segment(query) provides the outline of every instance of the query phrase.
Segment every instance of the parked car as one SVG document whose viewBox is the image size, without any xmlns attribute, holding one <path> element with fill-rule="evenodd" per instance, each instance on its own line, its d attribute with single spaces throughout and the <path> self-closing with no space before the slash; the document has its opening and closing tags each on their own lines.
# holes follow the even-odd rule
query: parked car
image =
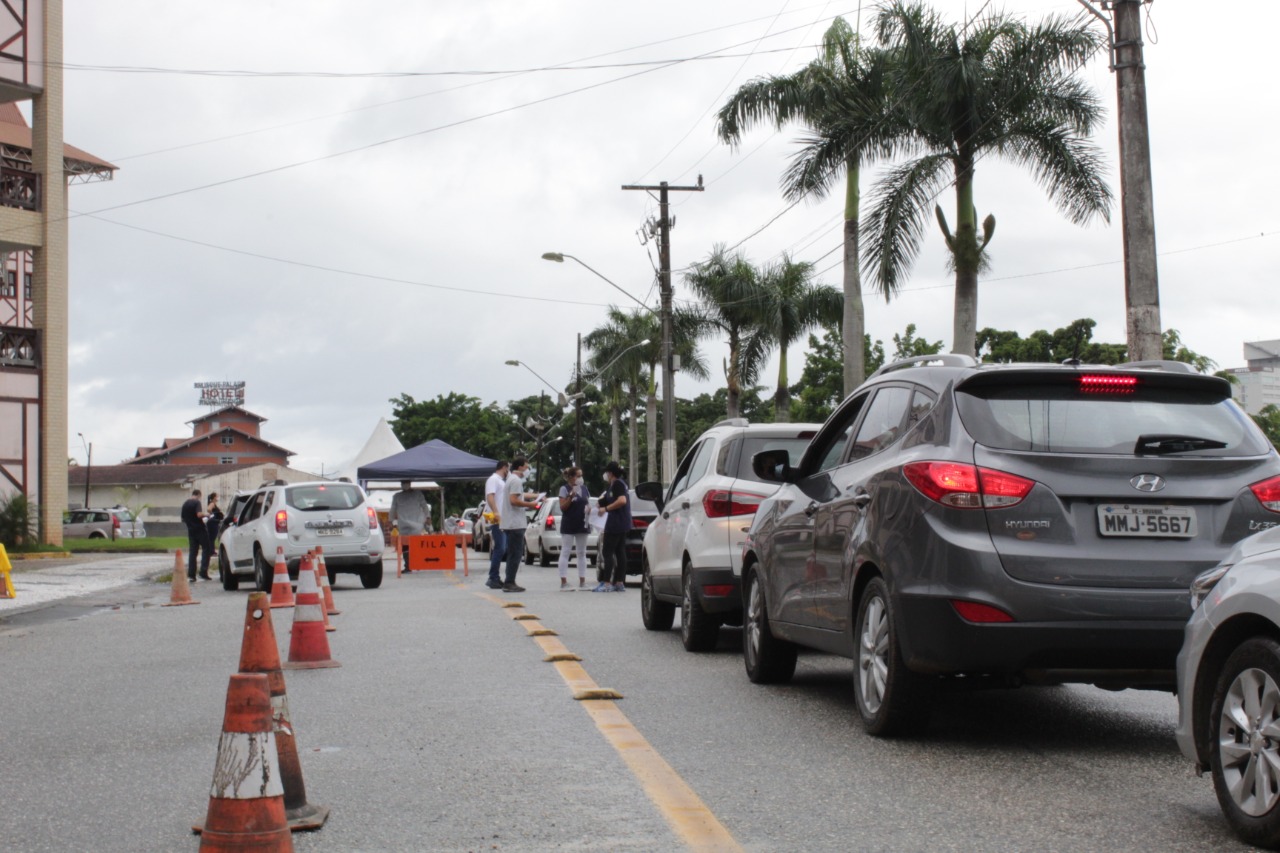
<svg viewBox="0 0 1280 853">
<path fill-rule="evenodd" d="M 664 496 L 660 482 L 640 483 L 636 488 L 637 496 L 653 502 L 661 514 L 646 529 L 643 537 L 641 611 L 645 628 L 658 631 L 671 629 L 677 605 L 681 613 L 681 639 L 687 651 L 705 651 L 715 648 L 721 624 L 742 625 L 742 604 L 740 590 L 742 547 L 749 524 L 761 501 L 777 489 L 777 483 L 765 483 L 751 469 L 751 460 L 758 451 L 784 449 L 797 460 L 821 424 L 749 424 L 745 418 L 722 421 L 703 433 L 682 459 Z"/>
<path fill-rule="evenodd" d="M 136 519 L 130 510 L 121 506 L 111 508 L 70 510 L 63 515 L 63 538 L 115 539 L 130 538 L 146 538 L 145 525 L 141 519 Z"/>
<path fill-rule="evenodd" d="M 331 584 L 341 572 L 359 574 L 364 588 L 376 588 L 382 583 L 384 542 L 377 515 L 358 484 L 328 481 L 293 483 L 277 480 L 254 491 L 241 506 L 232 523 L 219 539 L 219 575 L 225 590 L 236 590 L 242 579 L 251 578 L 259 590 L 270 591 L 277 548 L 282 548 L 291 579 L 296 577 L 302 556 L 317 546 L 322 546 Z"/>
<path fill-rule="evenodd" d="M 562 515 L 559 498 L 550 494 L 541 504 L 525 531 L 525 563 L 532 565 L 535 558 L 542 567 L 550 566 L 552 561 L 558 561 L 562 547 L 562 535 L 559 528 Z M 598 534 L 593 528 L 587 538 L 587 551 L 590 563 L 595 566 L 597 560 Z M 598 503 L 596 498 L 590 498 L 588 513 L 597 511 Z"/>
<path fill-rule="evenodd" d="M 473 535 L 472 540 L 473 548 L 479 552 L 490 552 L 492 548 L 492 540 L 489 534 L 490 522 L 485 518 L 489 510 L 486 502 L 481 502 L 476 509 L 477 514 L 473 526 Z"/>
<path fill-rule="evenodd" d="M 784 449 L 757 453 L 752 467 L 762 478 L 784 484 L 758 509 L 743 553 L 744 657 L 747 674 L 755 682 L 785 681 L 793 674 L 798 647 L 809 647 L 855 659 L 854 699 L 863 726 L 874 735 L 911 730 L 927 721 L 933 689 L 950 682 L 995 686 L 1081 682 L 1112 688 L 1174 688 L 1176 658 L 1187 616 L 1186 586 L 1251 531 L 1280 521 L 1280 456 L 1231 397 L 1229 383 L 1174 361 L 1113 366 L 978 364 L 964 355 L 913 358 L 880 369 L 835 411 L 796 463 Z"/>
<path fill-rule="evenodd" d="M 219 526 L 218 539 L 214 546 L 219 546 L 229 527 L 234 526 L 246 503 L 255 493 L 251 490 L 241 490 L 236 492 L 224 511 L 224 517 Z"/>
<path fill-rule="evenodd" d="M 1219 565 L 1198 576 L 1191 586 L 1192 613 L 1178 660 L 1179 723 L 1176 734 L 1182 753 L 1195 763 L 1197 774 L 1209 769 L 1219 804 L 1236 834 L 1248 844 L 1270 848 L 1280 847 L 1280 784 L 1276 781 L 1280 762 L 1280 528 L 1273 527 L 1239 542 Z M 1273 486 L 1269 498 L 1280 510 L 1280 488 Z"/>
</svg>

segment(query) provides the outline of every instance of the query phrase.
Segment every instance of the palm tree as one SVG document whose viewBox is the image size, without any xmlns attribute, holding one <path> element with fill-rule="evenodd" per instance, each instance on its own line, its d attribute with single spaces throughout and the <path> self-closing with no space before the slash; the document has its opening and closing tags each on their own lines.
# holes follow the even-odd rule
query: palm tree
<svg viewBox="0 0 1280 853">
<path fill-rule="evenodd" d="M 730 355 L 724 363 L 727 389 L 726 416 L 731 418 L 739 416 L 741 395 L 744 387 L 754 385 L 770 351 L 770 335 L 760 331 L 758 325 L 759 307 L 767 298 L 757 270 L 741 253 L 728 254 L 723 245 L 717 245 L 705 261 L 693 264 L 684 277 L 685 283 L 702 302 L 684 322 L 697 329 L 697 336 L 702 337 L 719 332 L 726 336 Z"/>
<path fill-rule="evenodd" d="M 780 359 L 777 389 L 775 397 L 775 422 L 785 423 L 790 421 L 790 393 L 788 379 L 788 347 L 812 329 L 836 324 L 841 318 L 843 298 L 837 288 L 813 282 L 814 266 L 807 262 L 796 262 L 784 253 L 781 262 L 766 269 L 761 277 L 761 293 L 755 303 L 755 321 L 761 335 L 766 336 L 770 345 L 778 346 Z"/>
<path fill-rule="evenodd" d="M 863 337 L 865 330 L 859 257 L 860 169 L 865 162 L 892 154 L 903 131 L 887 87 L 886 54 L 860 48 L 859 37 L 842 17 L 836 17 L 824 35 L 819 58 L 792 75 L 757 78 L 742 86 L 718 113 L 718 133 L 723 142 L 737 146 L 746 128 L 770 120 L 779 130 L 793 120 L 807 126 L 811 133 L 783 177 L 784 196 L 793 201 L 807 195 L 822 198 L 843 173 L 845 189 L 843 241 L 843 303 L 842 326 L 844 394 L 850 394 L 865 376 Z M 886 300 L 893 291 L 880 288 Z"/>
<path fill-rule="evenodd" d="M 637 429 L 638 399 L 641 384 L 648 386 L 647 364 L 640 348 L 633 346 L 647 337 L 649 312 L 636 311 L 628 312 L 611 305 L 607 313 L 607 322 L 584 337 L 584 342 L 591 352 L 589 365 L 605 388 L 612 384 L 625 391 L 628 410 L 628 473 L 637 471 L 639 446 Z M 619 404 L 618 398 L 611 398 L 611 423 L 616 433 Z M 614 458 L 618 459 L 615 439 Z"/>
<path fill-rule="evenodd" d="M 889 170 L 874 189 L 874 205 L 863 231 L 866 270 L 885 293 L 896 290 L 915 259 L 931 207 L 943 232 L 955 277 L 955 308 L 952 352 L 975 355 L 978 274 L 988 265 L 986 249 L 995 229 L 995 217 L 987 215 L 979 237 L 974 194 L 975 167 L 980 158 L 991 154 L 1029 169 L 1054 203 L 1077 225 L 1098 217 L 1108 221 L 1112 194 L 1104 179 L 1100 150 L 1087 139 L 1102 117 L 1098 98 L 1076 74 L 1101 43 L 1089 28 L 1054 15 L 1032 26 L 1002 13 L 989 13 L 963 27 L 944 23 L 937 13 L 914 1 L 894 0 L 878 12 L 877 37 L 890 53 L 890 86 L 904 98 L 901 108 L 912 132 L 905 143 L 916 157 Z M 957 224 L 953 234 L 935 198 L 954 182 Z"/>
</svg>

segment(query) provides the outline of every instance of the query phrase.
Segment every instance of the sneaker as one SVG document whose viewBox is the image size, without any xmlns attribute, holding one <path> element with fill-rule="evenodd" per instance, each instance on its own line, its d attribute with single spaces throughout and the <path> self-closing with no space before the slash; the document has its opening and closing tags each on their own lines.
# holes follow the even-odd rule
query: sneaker
<svg viewBox="0 0 1280 853">
<path fill-rule="evenodd" d="M 626 590 L 625 583 L 618 583 L 614 585 L 614 591 L 619 592 L 625 592 Z"/>
<path fill-rule="evenodd" d="M 572 592 L 576 591 L 574 587 L 569 585 L 565 584 L 560 586 L 560 592 Z"/>
<path fill-rule="evenodd" d="M 595 592 L 609 592 L 614 591 L 611 584 L 602 582 L 590 591 Z"/>
<path fill-rule="evenodd" d="M 197 578 L 193 576 L 188 576 L 189 583 L 193 584 L 197 582 Z"/>
<path fill-rule="evenodd" d="M 505 583 L 501 586 L 503 591 L 509 593 L 517 593 L 526 591 L 526 589 L 512 582 L 513 583 Z"/>
<path fill-rule="evenodd" d="M 485 586 L 489 588 L 497 590 L 503 589 L 504 584 L 492 580 L 487 580 Z"/>
</svg>

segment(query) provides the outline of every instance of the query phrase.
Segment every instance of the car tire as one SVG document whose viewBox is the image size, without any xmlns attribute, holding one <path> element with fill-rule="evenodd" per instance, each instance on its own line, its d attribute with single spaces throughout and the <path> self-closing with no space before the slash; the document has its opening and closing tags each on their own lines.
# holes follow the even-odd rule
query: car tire
<svg viewBox="0 0 1280 853">
<path fill-rule="evenodd" d="M 376 589 L 380 587 L 383 579 L 383 567 L 380 562 L 364 568 L 361 573 L 361 582 L 364 589 Z"/>
<path fill-rule="evenodd" d="M 539 555 L 538 562 L 539 566 L 545 568 L 550 566 L 550 556 L 543 542 L 539 539 Z"/>
<path fill-rule="evenodd" d="M 859 600 L 854 635 L 856 646 L 854 677 L 855 704 L 865 730 L 872 735 L 887 736 L 911 733 L 927 725 L 930 706 L 928 684 L 923 677 L 908 670 L 902 655 L 898 627 L 887 585 L 881 577 L 875 577 L 867 584 Z"/>
<path fill-rule="evenodd" d="M 1224 814 L 1237 836 L 1247 843 L 1258 847 L 1273 848 L 1280 844 L 1280 791 L 1275 788 L 1275 772 L 1254 774 L 1255 768 L 1270 769 L 1280 760 L 1280 738 L 1266 735 L 1280 724 L 1280 702 L 1276 694 L 1280 683 L 1280 644 L 1270 637 L 1258 636 L 1243 641 L 1228 658 L 1217 681 L 1207 725 L 1206 740 L 1212 743 L 1210 765 L 1215 792 Z M 1246 731 L 1238 723 L 1242 717 L 1247 719 L 1250 727 Z"/>
<path fill-rule="evenodd" d="M 641 592 L 640 597 L 643 624 L 646 629 L 652 631 L 669 631 L 674 623 L 675 611 L 675 606 L 671 603 L 659 600 L 653 592 L 652 581 L 647 557 L 645 557 L 642 566 Z"/>
<path fill-rule="evenodd" d="M 92 531 L 89 535 L 88 539 L 107 539 L 106 535 L 99 531 Z"/>
<path fill-rule="evenodd" d="M 752 570 L 744 577 L 744 620 L 743 643 L 744 662 L 748 678 L 756 684 L 786 683 L 793 677 L 797 661 L 797 647 L 791 643 L 774 637 L 771 632 L 763 591 L 756 572 Z"/>
<path fill-rule="evenodd" d="M 255 583 L 259 591 L 271 593 L 274 576 L 274 567 L 268 565 L 265 560 L 259 547 L 255 546 L 253 552 L 253 563 Z"/>
<path fill-rule="evenodd" d="M 233 592 L 238 590 L 239 586 L 239 579 L 231 570 L 231 566 L 224 548 L 220 548 L 218 554 L 219 575 L 222 587 L 226 591 Z"/>
<path fill-rule="evenodd" d="M 691 652 L 702 652 L 714 650 L 718 640 L 720 624 L 716 618 L 703 610 L 694 585 L 693 572 L 690 561 L 686 558 L 682 574 L 681 637 L 685 650 Z"/>
</svg>

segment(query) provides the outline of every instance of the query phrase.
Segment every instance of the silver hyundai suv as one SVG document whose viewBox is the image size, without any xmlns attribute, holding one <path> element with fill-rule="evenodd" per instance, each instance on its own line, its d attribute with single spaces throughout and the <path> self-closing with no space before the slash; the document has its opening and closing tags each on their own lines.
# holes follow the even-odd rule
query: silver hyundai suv
<svg viewBox="0 0 1280 853">
<path fill-rule="evenodd" d="M 855 703 L 865 728 L 875 735 L 905 731 L 925 723 L 937 687 L 1079 682 L 1108 687 L 1174 689 L 1175 660 L 1189 612 L 1188 585 L 1198 573 L 1216 564 L 1239 539 L 1280 519 L 1280 457 L 1250 418 L 1231 400 L 1229 383 L 1172 361 L 1115 366 L 979 364 L 964 355 L 913 358 L 879 370 L 838 408 L 797 461 L 781 450 L 759 452 L 752 462 L 759 476 L 784 484 L 757 511 L 744 551 L 744 658 L 748 676 L 755 682 L 786 681 L 794 671 L 798 646 L 810 647 L 854 659 Z"/>
<path fill-rule="evenodd" d="M 277 480 L 254 491 L 233 515 L 226 516 L 219 543 L 219 574 L 224 590 L 236 590 L 242 578 L 251 577 L 259 591 L 271 590 L 277 548 L 282 548 L 290 576 L 296 578 L 301 558 L 316 546 L 322 546 L 331 584 L 340 572 L 358 573 L 365 589 L 381 586 L 384 541 L 376 514 L 361 486 L 347 482 L 324 481 L 293 483 Z"/>
</svg>

